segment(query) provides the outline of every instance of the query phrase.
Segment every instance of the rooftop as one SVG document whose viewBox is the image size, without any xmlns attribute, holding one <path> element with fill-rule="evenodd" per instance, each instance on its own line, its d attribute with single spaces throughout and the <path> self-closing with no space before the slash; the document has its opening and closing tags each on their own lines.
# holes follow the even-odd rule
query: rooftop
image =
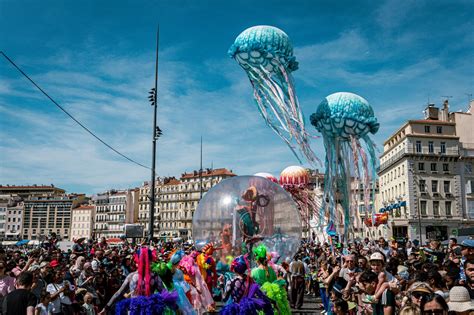
<svg viewBox="0 0 474 315">
<path fill-rule="evenodd" d="M 49 190 L 53 189 L 58 191 L 64 191 L 63 189 L 56 187 L 53 185 L 10 185 L 6 184 L 8 185 L 0 185 L 0 189 L 5 191 L 6 190 Z"/>
<path fill-rule="evenodd" d="M 94 208 L 94 206 L 92 205 L 82 205 L 78 207 L 73 209 L 74 210 L 93 210 Z"/>
<path fill-rule="evenodd" d="M 202 171 L 202 177 L 221 176 L 230 176 L 228 177 L 236 176 L 236 174 L 232 173 L 232 171 L 225 168 L 221 168 L 217 169 L 206 169 Z M 181 179 L 194 178 L 199 178 L 200 176 L 199 171 L 194 171 L 191 173 L 183 173 L 181 177 Z"/>
<path fill-rule="evenodd" d="M 163 185 L 166 186 L 177 185 L 181 184 L 181 181 L 178 180 L 174 178 L 171 179 Z"/>
</svg>

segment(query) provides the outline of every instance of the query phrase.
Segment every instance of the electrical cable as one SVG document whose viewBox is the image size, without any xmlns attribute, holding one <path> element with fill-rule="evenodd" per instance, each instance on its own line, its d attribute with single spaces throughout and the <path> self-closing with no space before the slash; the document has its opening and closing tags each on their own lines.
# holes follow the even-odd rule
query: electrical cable
<svg viewBox="0 0 474 315">
<path fill-rule="evenodd" d="M 2 51 L 0 51 L 0 55 L 1 54 L 25 77 L 40 91 L 52 102 L 62 111 L 86 131 L 104 145 L 117 154 L 131 162 L 139 166 L 150 170 L 151 168 L 144 165 L 130 158 L 123 154 L 107 143 L 98 136 L 96 135 L 89 129 L 73 116 L 67 111 L 50 96 L 21 69 Z"/>
</svg>

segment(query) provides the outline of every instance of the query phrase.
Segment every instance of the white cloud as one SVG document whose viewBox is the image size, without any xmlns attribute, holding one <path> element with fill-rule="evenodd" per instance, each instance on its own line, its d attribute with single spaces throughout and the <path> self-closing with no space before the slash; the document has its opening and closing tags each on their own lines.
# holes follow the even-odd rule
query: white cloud
<svg viewBox="0 0 474 315">
<path fill-rule="evenodd" d="M 284 160 L 294 160 L 286 147 L 271 131 L 260 117 L 252 98 L 251 86 L 243 71 L 231 60 L 226 59 L 204 62 L 215 67 L 204 70 L 229 82 L 218 89 L 208 86 L 206 81 L 201 81 L 202 67 L 195 68 L 181 62 L 163 59 L 160 65 L 158 122 L 164 133 L 157 143 L 157 174 L 176 176 L 199 167 L 199 136 L 204 135 L 204 165 L 209 168 L 212 162 L 215 167 L 229 167 L 244 173 L 276 170 L 280 161 L 267 162 L 277 156 Z M 116 155 L 90 136 L 42 96 L 38 100 L 36 92 L 22 96 L 27 103 L 33 105 L 20 108 L 10 100 L 11 94 L 3 95 L 0 111 L 5 119 L 18 121 L 17 128 L 0 130 L 0 148 L 4 157 L 1 173 L 2 181 L 12 184 L 39 183 L 86 187 L 89 193 L 116 187 L 136 185 L 150 177 L 150 171 L 136 166 Z M 123 56 L 104 60 L 99 64 L 94 60 L 82 60 L 80 55 L 65 52 L 60 64 L 54 63 L 54 70 L 35 73 L 32 77 L 66 109 L 103 139 L 120 151 L 141 163 L 150 165 L 151 152 L 152 108 L 147 102 L 148 90 L 153 84 L 154 65 L 142 55 L 134 57 Z M 25 86 L 25 82 L 8 80 L 5 85 L 13 86 L 9 90 Z M 230 65 L 231 71 L 223 73 L 218 64 Z M 75 64 L 74 70 L 68 68 L 73 59 Z"/>
</svg>

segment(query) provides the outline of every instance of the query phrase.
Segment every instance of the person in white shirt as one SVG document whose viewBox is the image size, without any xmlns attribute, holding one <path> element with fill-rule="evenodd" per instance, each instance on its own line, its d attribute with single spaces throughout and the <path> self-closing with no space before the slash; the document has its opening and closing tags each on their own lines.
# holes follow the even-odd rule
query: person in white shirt
<svg viewBox="0 0 474 315">
<path fill-rule="evenodd" d="M 53 306 L 52 310 L 52 314 L 56 314 L 65 313 L 72 309 L 72 302 L 70 298 L 72 291 L 72 287 L 69 282 L 64 280 L 65 271 L 57 270 L 54 276 L 54 279 L 52 283 L 48 284 L 46 289 L 51 295 L 51 302 Z"/>
</svg>

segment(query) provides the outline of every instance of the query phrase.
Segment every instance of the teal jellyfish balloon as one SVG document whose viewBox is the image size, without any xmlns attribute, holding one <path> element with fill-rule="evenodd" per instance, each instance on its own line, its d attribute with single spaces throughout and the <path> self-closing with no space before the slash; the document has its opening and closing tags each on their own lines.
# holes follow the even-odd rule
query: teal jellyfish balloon
<svg viewBox="0 0 474 315">
<path fill-rule="evenodd" d="M 368 134 L 375 134 L 379 128 L 379 124 L 372 108 L 364 98 L 352 93 L 341 92 L 329 95 L 318 106 L 316 112 L 311 115 L 310 119 L 311 123 L 322 135 L 326 152 L 325 169 L 325 188 L 322 210 L 328 210 L 330 221 L 335 222 L 341 221 L 344 225 L 344 235 L 346 236 L 351 223 L 351 218 L 354 218 L 357 211 L 357 196 L 351 196 L 352 177 L 363 185 L 365 206 L 368 212 L 370 205 L 370 191 L 375 188 L 376 168 L 375 146 Z M 342 206 L 343 218 L 337 218 L 337 202 Z"/>
<path fill-rule="evenodd" d="M 305 129 L 304 120 L 296 95 L 293 80 L 291 73 L 298 69 L 298 63 L 293 54 L 293 47 L 287 34 L 275 27 L 269 26 L 254 26 L 243 31 L 235 40 L 228 53 L 232 56 L 246 72 L 254 90 L 254 97 L 258 108 L 267 125 L 286 143 L 297 158 L 301 164 L 303 155 L 311 165 L 319 161 L 310 146 L 309 135 Z M 297 153 L 297 146 L 301 154 Z"/>
</svg>

